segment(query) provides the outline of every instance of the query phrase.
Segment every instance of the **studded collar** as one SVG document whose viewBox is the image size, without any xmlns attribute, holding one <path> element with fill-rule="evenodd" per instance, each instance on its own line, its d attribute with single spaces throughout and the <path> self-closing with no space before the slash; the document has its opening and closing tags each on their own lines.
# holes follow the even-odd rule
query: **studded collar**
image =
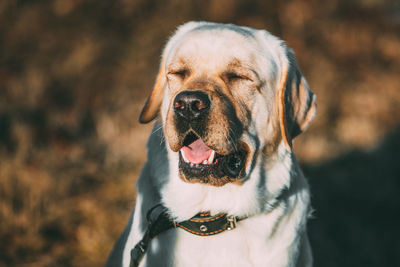
<svg viewBox="0 0 400 267">
<path fill-rule="evenodd" d="M 221 233 L 227 230 L 232 230 L 236 227 L 236 223 L 248 217 L 240 217 L 229 215 L 222 213 L 213 216 L 208 212 L 202 212 L 189 219 L 189 220 L 178 222 L 171 218 L 166 208 L 159 204 L 149 210 L 146 217 L 148 225 L 147 229 L 141 241 L 139 241 L 131 251 L 131 260 L 130 267 L 137 267 L 147 250 L 149 242 L 157 235 L 172 228 L 180 228 L 190 233 L 200 236 L 209 236 Z M 158 215 L 155 216 L 152 214 L 159 210 Z"/>
</svg>

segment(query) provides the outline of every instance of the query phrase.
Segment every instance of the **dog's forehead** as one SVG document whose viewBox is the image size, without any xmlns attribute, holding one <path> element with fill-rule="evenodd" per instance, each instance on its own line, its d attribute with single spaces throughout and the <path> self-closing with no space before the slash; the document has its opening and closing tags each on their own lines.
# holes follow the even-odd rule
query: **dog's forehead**
<svg viewBox="0 0 400 267">
<path fill-rule="evenodd" d="M 197 67 L 201 67 L 202 63 L 209 68 L 217 69 L 230 63 L 234 60 L 239 61 L 244 64 L 254 66 L 256 62 L 258 48 L 258 44 L 252 35 L 250 31 L 246 32 L 239 31 L 237 26 L 238 29 L 234 30 L 229 28 L 199 28 L 187 33 L 180 41 L 170 57 L 170 62 L 182 62 L 195 63 Z"/>
</svg>

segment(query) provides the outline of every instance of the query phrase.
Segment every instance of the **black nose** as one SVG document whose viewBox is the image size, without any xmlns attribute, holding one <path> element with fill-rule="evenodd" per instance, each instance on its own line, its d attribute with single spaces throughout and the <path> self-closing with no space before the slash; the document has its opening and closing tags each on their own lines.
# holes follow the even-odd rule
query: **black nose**
<svg viewBox="0 0 400 267">
<path fill-rule="evenodd" d="M 176 96 L 173 104 L 174 108 L 175 114 L 188 120 L 192 120 L 204 118 L 205 113 L 206 115 L 210 108 L 210 101 L 208 95 L 200 91 L 183 91 Z"/>
</svg>

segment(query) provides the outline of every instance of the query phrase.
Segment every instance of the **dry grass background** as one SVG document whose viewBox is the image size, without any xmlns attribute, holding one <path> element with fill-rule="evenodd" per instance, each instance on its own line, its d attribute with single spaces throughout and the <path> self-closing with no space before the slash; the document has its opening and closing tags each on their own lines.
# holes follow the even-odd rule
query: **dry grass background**
<svg viewBox="0 0 400 267">
<path fill-rule="evenodd" d="M 394 266 L 399 263 L 400 247 L 398 243 L 400 220 L 398 216 L 400 200 L 400 4 L 394 0 L 334 0 L 330 1 L 304 0 L 281 1 L 207 0 L 200 1 L 170 0 L 118 0 L 112 1 L 66 0 L 2 0 L 0 4 L 0 266 L 101 266 L 127 220 L 135 198 L 135 180 L 144 161 L 145 143 L 152 125 L 138 125 L 137 118 L 146 95 L 150 92 L 158 66 L 159 56 L 167 38 L 177 26 L 189 20 L 207 20 L 233 23 L 266 29 L 285 40 L 295 50 L 301 67 L 318 99 L 318 117 L 308 132 L 296 140 L 296 150 L 312 185 L 315 216 L 309 227 L 317 266 Z"/>
</svg>

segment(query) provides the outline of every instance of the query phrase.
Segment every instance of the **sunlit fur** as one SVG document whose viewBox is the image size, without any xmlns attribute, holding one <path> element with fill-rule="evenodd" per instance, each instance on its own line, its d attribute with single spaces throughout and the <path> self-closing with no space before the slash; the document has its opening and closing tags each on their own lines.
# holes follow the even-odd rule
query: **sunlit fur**
<svg viewBox="0 0 400 267">
<path fill-rule="evenodd" d="M 282 112 L 279 108 L 279 95 L 283 66 L 291 64 L 287 48 L 282 41 L 265 31 L 231 25 L 200 22 L 190 22 L 180 27 L 164 49 L 158 84 L 163 86 L 153 90 L 162 90 L 163 99 L 159 108 L 160 114 L 147 145 L 148 151 L 147 160 L 137 184 L 138 194 L 132 225 L 128 225 L 127 240 L 123 245 L 123 266 L 129 266 L 130 251 L 143 235 L 144 229 L 141 223 L 148 209 L 159 202 L 169 209 L 172 216 L 178 221 L 187 220 L 201 211 L 210 211 L 213 215 L 222 212 L 232 215 L 248 218 L 238 223 L 236 229 L 208 237 L 199 237 L 179 229 L 173 229 L 161 234 L 152 241 L 148 252 L 142 261 L 141 266 L 312 266 L 311 252 L 306 231 L 306 222 L 311 209 L 308 185 L 294 155 L 291 147 L 285 140 L 280 123 Z M 184 182 L 179 176 L 178 164 L 179 160 L 174 144 L 176 138 L 171 119 L 171 101 L 180 89 L 167 80 L 168 69 L 182 55 L 193 59 L 190 64 L 196 64 L 196 72 L 206 80 L 217 81 L 217 78 L 212 76 L 222 72 L 228 63 L 237 60 L 254 74 L 253 80 L 258 79 L 256 83 L 239 84 L 234 91 L 230 89 L 230 98 L 236 102 L 235 111 L 246 126 L 239 140 L 247 145 L 250 150 L 241 183 L 229 183 L 218 187 L 205 184 Z M 309 121 L 302 121 L 297 117 L 289 118 L 284 121 L 298 121 L 306 126 L 300 129 L 304 130 L 315 114 L 308 114 L 311 105 L 296 102 Z M 143 121 L 150 121 L 158 110 L 153 104 L 160 101 L 152 99 L 146 104 Z M 304 99 L 309 100 L 315 113 L 314 98 L 307 85 L 306 91 L 309 95 Z M 214 133 L 210 133 L 209 138 L 219 138 Z M 164 255 L 156 258 L 151 255 Z M 294 77 L 290 72 L 287 76 Z"/>
</svg>

